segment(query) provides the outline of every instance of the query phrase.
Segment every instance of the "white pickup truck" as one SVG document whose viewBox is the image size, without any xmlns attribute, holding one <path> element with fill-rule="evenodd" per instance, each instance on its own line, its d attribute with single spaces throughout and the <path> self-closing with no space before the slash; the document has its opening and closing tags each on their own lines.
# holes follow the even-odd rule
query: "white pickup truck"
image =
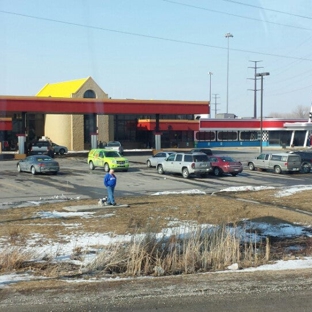
<svg viewBox="0 0 312 312">
<path fill-rule="evenodd" d="M 120 154 L 123 155 L 123 148 L 120 142 L 118 141 L 110 141 L 103 147 L 106 149 L 108 149 L 116 151 Z"/>
<path fill-rule="evenodd" d="M 296 172 L 300 171 L 301 165 L 301 158 L 299 155 L 286 153 L 263 153 L 258 156 L 252 160 L 248 161 L 248 166 L 250 170 L 255 170 L 256 168 L 266 170 L 273 170 L 274 172 L 279 174 L 283 172 Z"/>
</svg>

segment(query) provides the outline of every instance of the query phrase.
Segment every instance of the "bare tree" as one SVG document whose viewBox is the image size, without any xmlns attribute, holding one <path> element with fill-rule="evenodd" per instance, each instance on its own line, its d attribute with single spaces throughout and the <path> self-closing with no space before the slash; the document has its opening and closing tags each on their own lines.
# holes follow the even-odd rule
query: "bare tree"
<svg viewBox="0 0 312 312">
<path fill-rule="evenodd" d="M 310 107 L 308 106 L 299 105 L 292 110 L 292 111 L 287 113 L 273 112 L 269 114 L 269 117 L 279 118 L 283 118 L 306 119 L 308 120 L 309 117 Z"/>
</svg>

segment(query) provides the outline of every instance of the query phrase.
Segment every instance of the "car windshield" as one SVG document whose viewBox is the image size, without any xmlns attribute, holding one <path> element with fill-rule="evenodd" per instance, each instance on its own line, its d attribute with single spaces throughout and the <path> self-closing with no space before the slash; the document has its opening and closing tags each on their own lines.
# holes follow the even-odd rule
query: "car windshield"
<svg viewBox="0 0 312 312">
<path fill-rule="evenodd" d="M 223 161 L 234 162 L 235 160 L 233 158 L 226 156 L 222 156 L 221 158 Z"/>
<path fill-rule="evenodd" d="M 107 146 L 113 146 L 111 147 L 121 146 L 120 142 L 108 142 Z"/>
<path fill-rule="evenodd" d="M 194 161 L 197 162 L 208 162 L 208 157 L 205 155 L 197 155 L 195 156 L 194 157 Z"/>
<path fill-rule="evenodd" d="M 110 152 L 106 152 L 105 155 L 107 157 L 120 157 L 119 153 L 114 151 Z"/>
<path fill-rule="evenodd" d="M 43 156 L 39 157 L 33 158 L 39 162 L 43 162 L 52 161 L 52 158 L 47 156 Z"/>
</svg>

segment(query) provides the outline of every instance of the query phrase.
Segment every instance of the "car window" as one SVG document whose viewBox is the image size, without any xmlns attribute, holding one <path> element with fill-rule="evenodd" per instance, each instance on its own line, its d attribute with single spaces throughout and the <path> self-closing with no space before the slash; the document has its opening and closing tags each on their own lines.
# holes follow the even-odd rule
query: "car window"
<svg viewBox="0 0 312 312">
<path fill-rule="evenodd" d="M 50 161 L 53 159 L 49 157 L 41 157 L 36 159 L 38 160 L 36 161 L 41 162 L 45 162 Z"/>
<path fill-rule="evenodd" d="M 197 155 L 195 156 L 194 157 L 194 161 L 197 162 L 205 162 L 209 161 L 207 155 Z"/>
<path fill-rule="evenodd" d="M 234 159 L 228 156 L 223 156 L 221 157 L 223 161 L 234 162 Z"/>
<path fill-rule="evenodd" d="M 169 155 L 167 159 L 169 161 L 173 161 L 175 158 L 175 154 L 171 154 L 173 155 Z"/>
<path fill-rule="evenodd" d="M 182 159 L 182 154 L 177 154 L 175 161 L 181 161 Z"/>
<path fill-rule="evenodd" d="M 260 154 L 257 158 L 257 159 L 261 159 L 264 160 L 265 158 L 265 154 Z"/>
<path fill-rule="evenodd" d="M 102 158 L 103 158 L 104 154 L 102 150 L 99 154 L 99 157 Z"/>
<path fill-rule="evenodd" d="M 162 153 L 158 153 L 154 156 L 157 157 L 164 157 L 167 155 L 165 153 L 161 152 Z"/>
<path fill-rule="evenodd" d="M 299 156 L 298 156 L 292 155 L 294 156 L 289 156 L 289 161 L 299 161 Z"/>
<path fill-rule="evenodd" d="M 187 162 L 192 162 L 193 160 L 193 159 L 192 155 L 185 155 L 184 161 Z"/>
<path fill-rule="evenodd" d="M 287 161 L 287 156 L 281 157 L 283 156 L 276 155 L 272 155 L 272 158 L 270 158 L 274 161 Z"/>
<path fill-rule="evenodd" d="M 116 152 L 107 152 L 105 153 L 106 157 L 119 157 L 119 154 Z"/>
<path fill-rule="evenodd" d="M 209 157 L 208 160 L 212 162 L 216 162 L 219 160 L 215 157 Z"/>
<path fill-rule="evenodd" d="M 121 146 L 120 142 L 108 142 L 107 145 L 108 147 Z"/>
</svg>

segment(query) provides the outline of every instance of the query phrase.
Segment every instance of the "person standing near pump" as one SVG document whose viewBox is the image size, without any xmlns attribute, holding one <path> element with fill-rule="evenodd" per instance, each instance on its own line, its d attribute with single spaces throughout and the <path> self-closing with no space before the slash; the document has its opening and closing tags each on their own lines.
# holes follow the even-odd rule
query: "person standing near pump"
<svg viewBox="0 0 312 312">
<path fill-rule="evenodd" d="M 114 169 L 110 169 L 108 173 L 104 176 L 104 184 L 107 190 L 107 197 L 108 195 L 107 202 L 104 204 L 108 205 L 112 205 L 115 206 L 116 204 L 114 196 L 114 190 L 117 182 L 117 178 L 114 173 Z"/>
</svg>

